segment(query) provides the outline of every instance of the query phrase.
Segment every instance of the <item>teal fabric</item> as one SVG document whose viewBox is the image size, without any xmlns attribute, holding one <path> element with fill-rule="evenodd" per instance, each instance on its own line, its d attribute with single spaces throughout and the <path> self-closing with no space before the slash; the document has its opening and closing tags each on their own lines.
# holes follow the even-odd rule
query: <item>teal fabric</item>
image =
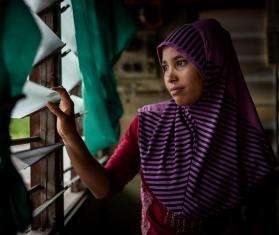
<svg viewBox="0 0 279 235">
<path fill-rule="evenodd" d="M 22 231 L 31 223 L 32 217 L 32 208 L 28 192 L 22 179 L 12 163 L 10 157 L 10 151 L 9 126 L 11 109 L 13 105 L 13 100 L 17 95 L 21 94 L 22 87 L 32 67 L 32 63 L 35 56 L 41 38 L 40 33 L 26 5 L 20 0 L 7 0 L 0 3 L 0 93 L 0 179 L 1 183 L 0 206 L 0 234 L 14 234 L 18 231 Z"/>
<path fill-rule="evenodd" d="M 11 0 L 7 3 L 5 12 L 0 16 L 3 23 L 1 26 L 2 29 L 1 34 L 1 54 L 5 69 L 7 70 L 8 75 L 11 86 L 11 97 L 15 96 L 21 93 L 23 84 L 26 80 L 28 74 L 32 68 L 32 65 L 41 37 L 40 33 L 36 24 L 28 9 L 22 1 L 18 0 Z M 2 81 L 5 78 L 1 78 Z"/>
<path fill-rule="evenodd" d="M 121 1 L 116 0 L 110 1 L 78 0 L 80 1 L 72 1 L 78 55 L 80 68 L 83 79 L 83 95 L 86 112 L 84 119 L 84 130 L 85 142 L 91 153 L 96 154 L 98 150 L 105 148 L 113 144 L 117 143 L 119 136 L 119 119 L 123 113 L 122 105 L 116 89 L 116 80 L 113 71 L 113 66 L 135 33 L 136 28 L 133 21 L 129 18 Z"/>
</svg>

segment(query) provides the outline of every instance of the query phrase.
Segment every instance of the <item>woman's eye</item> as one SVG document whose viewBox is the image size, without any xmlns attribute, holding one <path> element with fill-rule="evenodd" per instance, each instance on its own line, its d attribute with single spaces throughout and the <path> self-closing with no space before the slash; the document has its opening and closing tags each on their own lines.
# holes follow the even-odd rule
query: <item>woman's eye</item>
<svg viewBox="0 0 279 235">
<path fill-rule="evenodd" d="M 163 72 L 165 72 L 167 69 L 167 65 L 162 65 Z"/>
<path fill-rule="evenodd" d="M 178 60 L 177 62 L 176 60 L 176 65 L 180 67 L 180 66 L 184 66 L 188 63 L 187 62 L 186 60 Z"/>
</svg>

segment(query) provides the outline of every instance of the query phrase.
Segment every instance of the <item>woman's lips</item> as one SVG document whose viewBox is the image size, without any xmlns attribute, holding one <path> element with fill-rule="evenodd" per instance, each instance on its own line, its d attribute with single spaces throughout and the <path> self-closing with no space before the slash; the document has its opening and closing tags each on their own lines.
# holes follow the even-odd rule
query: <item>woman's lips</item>
<svg viewBox="0 0 279 235">
<path fill-rule="evenodd" d="M 172 95 L 174 96 L 177 95 L 183 91 L 184 89 L 184 87 L 180 86 L 176 86 L 178 87 L 174 87 L 170 89 L 171 96 Z"/>
</svg>

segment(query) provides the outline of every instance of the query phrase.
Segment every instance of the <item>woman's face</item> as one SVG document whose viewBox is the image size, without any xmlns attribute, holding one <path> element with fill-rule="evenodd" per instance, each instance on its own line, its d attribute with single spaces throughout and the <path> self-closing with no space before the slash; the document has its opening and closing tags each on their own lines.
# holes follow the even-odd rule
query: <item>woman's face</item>
<svg viewBox="0 0 279 235">
<path fill-rule="evenodd" d="M 186 105 L 195 103 L 201 97 L 203 88 L 203 81 L 197 69 L 190 63 L 186 59 L 182 54 L 172 47 L 164 47 L 162 53 L 162 67 L 163 69 L 165 86 L 175 101 L 177 105 Z"/>
</svg>

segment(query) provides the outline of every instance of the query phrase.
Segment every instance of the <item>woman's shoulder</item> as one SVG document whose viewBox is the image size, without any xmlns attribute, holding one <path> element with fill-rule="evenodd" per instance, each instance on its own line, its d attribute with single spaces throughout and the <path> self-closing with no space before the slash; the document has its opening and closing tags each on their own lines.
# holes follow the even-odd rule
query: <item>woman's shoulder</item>
<svg viewBox="0 0 279 235">
<path fill-rule="evenodd" d="M 163 102 L 156 103 L 145 105 L 139 108 L 138 110 L 138 114 L 149 112 L 156 112 L 161 113 L 163 111 L 170 101 L 171 100 L 167 100 L 165 101 L 161 101 Z"/>
</svg>

